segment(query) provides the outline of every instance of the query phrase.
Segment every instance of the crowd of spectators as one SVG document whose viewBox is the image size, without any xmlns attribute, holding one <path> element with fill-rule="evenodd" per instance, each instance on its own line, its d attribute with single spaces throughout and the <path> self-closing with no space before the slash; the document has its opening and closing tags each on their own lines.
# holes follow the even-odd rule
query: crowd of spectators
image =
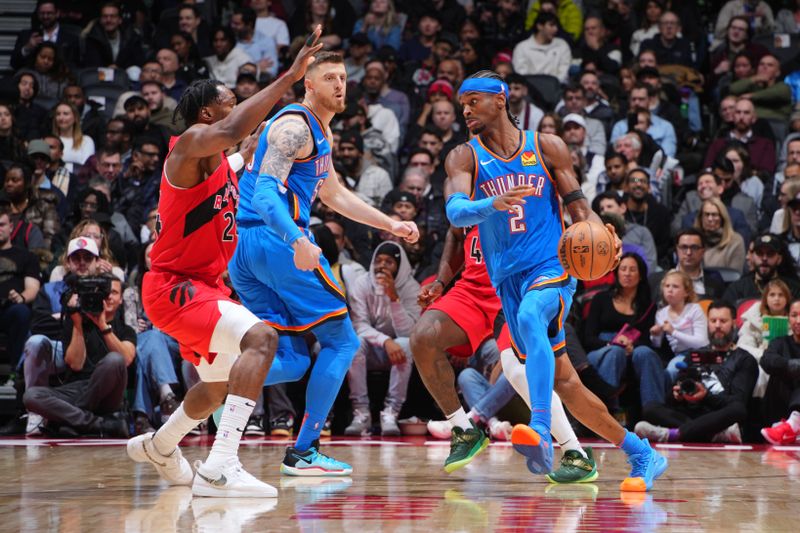
<svg viewBox="0 0 800 533">
<path fill-rule="evenodd" d="M 582 378 L 630 428 L 655 440 L 792 442 L 800 428 L 800 372 L 800 26 L 800 3 L 795 1 L 545 0 L 290 0 L 80 2 L 38 0 L 27 30 L 19 32 L 10 62 L 13 72 L 0 80 L 0 361 L 8 371 L 2 381 L 17 390 L 17 412 L 1 433 L 121 436 L 147 431 L 167 419 L 197 375 L 180 357 L 180 345 L 150 324 L 139 293 L 155 235 L 161 170 L 171 139 L 186 127 L 174 112 L 184 90 L 197 78 L 221 79 L 242 102 L 282 73 L 315 25 L 322 25 L 324 48 L 342 53 L 348 75 L 347 108 L 332 121 L 335 176 L 371 204 L 402 220 L 417 221 L 422 238 L 413 245 L 345 219 L 318 202 L 314 207 L 313 231 L 346 294 L 361 345 L 325 432 L 396 435 L 399 417 L 440 418 L 414 368 L 408 337 L 421 311 L 415 297 L 436 272 L 449 226 L 444 211 L 444 162 L 450 149 L 469 139 L 457 98 L 464 77 L 488 68 L 507 81 L 509 111 L 521 128 L 561 136 L 567 144 L 583 191 L 595 211 L 618 230 L 625 255 L 617 269 L 598 281 L 580 283 L 567 332 L 570 355 Z M 476 354 L 452 353 L 465 402 L 496 438 L 507 438 L 509 419 L 525 420 L 527 414 L 501 408 L 513 394 L 499 371 L 496 344 L 491 340 Z M 245 433 L 291 435 L 303 402 L 299 386 L 268 386 Z M 107 289 L 99 309 L 76 312 L 78 287 L 93 284 Z M 281 97 L 275 109 L 304 99 L 300 83 Z M 315 353 L 314 338 L 297 339 Z"/>
</svg>

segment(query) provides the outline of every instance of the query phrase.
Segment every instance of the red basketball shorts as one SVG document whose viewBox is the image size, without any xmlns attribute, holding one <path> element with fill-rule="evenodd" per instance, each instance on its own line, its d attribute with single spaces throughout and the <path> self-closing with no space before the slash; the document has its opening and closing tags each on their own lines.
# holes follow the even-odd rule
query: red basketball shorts
<svg viewBox="0 0 800 533">
<path fill-rule="evenodd" d="M 492 287 L 477 287 L 473 285 L 465 284 L 459 281 L 442 297 L 429 306 L 426 310 L 438 310 L 449 316 L 466 334 L 469 340 L 469 344 L 462 347 L 454 347 L 448 350 L 452 355 L 468 357 L 475 353 L 482 343 L 494 335 L 494 327 L 501 309 L 501 303 Z"/>
</svg>

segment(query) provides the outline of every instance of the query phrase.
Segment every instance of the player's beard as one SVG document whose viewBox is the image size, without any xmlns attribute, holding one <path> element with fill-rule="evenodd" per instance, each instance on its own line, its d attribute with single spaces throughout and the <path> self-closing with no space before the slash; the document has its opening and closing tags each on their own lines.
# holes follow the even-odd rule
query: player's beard
<svg viewBox="0 0 800 533">
<path fill-rule="evenodd" d="M 335 96 L 325 97 L 322 103 L 325 108 L 336 113 L 341 113 L 345 110 L 346 106 L 346 98 L 342 98 L 342 101 L 338 100 Z"/>
</svg>

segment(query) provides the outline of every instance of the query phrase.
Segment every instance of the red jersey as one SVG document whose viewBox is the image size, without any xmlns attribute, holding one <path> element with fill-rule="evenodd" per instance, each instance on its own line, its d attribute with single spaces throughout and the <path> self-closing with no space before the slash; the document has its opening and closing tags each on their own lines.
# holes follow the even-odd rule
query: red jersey
<svg viewBox="0 0 800 533">
<path fill-rule="evenodd" d="M 167 179 L 165 162 L 160 185 L 160 196 L 156 229 L 157 238 L 151 252 L 152 270 L 205 281 L 214 286 L 225 271 L 237 245 L 236 210 L 239 198 L 237 177 L 231 168 L 225 155 L 221 153 L 221 164 L 207 179 L 191 188 L 185 189 L 174 186 Z M 179 138 L 174 136 L 170 142 L 170 151 Z"/>
<path fill-rule="evenodd" d="M 486 267 L 481 247 L 478 229 L 477 225 L 470 228 L 467 232 L 464 242 L 464 268 L 461 274 L 461 281 L 482 287 L 487 287 L 493 290 L 492 285 Z"/>
</svg>

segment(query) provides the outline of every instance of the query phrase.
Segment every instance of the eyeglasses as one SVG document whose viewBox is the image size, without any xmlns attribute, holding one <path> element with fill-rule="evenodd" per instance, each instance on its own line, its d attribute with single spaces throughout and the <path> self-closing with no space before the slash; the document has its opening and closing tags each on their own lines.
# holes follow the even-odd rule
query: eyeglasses
<svg viewBox="0 0 800 533">
<path fill-rule="evenodd" d="M 646 183 L 649 181 L 645 178 L 637 177 L 630 177 L 628 180 L 630 184 Z"/>
<path fill-rule="evenodd" d="M 690 252 L 694 253 L 700 251 L 704 247 L 700 245 L 679 245 L 678 244 L 677 249 L 682 252 Z"/>
<path fill-rule="evenodd" d="M 707 212 L 703 212 L 702 215 L 703 217 L 708 218 L 719 218 L 722 216 L 718 213 Z"/>
</svg>

